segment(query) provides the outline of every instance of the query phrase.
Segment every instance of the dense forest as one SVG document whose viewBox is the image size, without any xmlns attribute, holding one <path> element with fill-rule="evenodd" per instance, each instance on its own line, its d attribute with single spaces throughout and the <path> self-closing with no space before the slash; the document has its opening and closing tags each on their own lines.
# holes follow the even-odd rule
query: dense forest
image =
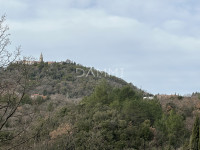
<svg viewBox="0 0 200 150">
<path fill-rule="evenodd" d="M 177 149 L 181 148 L 186 150 L 196 146 L 195 150 L 200 146 L 199 137 L 199 121 L 197 116 L 193 126 L 194 119 L 198 112 L 197 107 L 183 109 L 176 104 L 176 101 L 180 102 L 184 102 L 185 97 L 180 96 L 172 97 L 164 100 L 165 106 L 157 94 L 153 99 L 144 99 L 143 96 L 153 96 L 114 76 L 109 76 L 98 78 L 90 74 L 86 77 L 82 78 L 77 78 L 76 73 L 77 66 L 89 71 L 89 68 L 73 63 L 60 63 L 48 64 L 43 62 L 32 65 L 20 64 L 13 64 L 1 70 L 3 76 L 4 73 L 11 75 L 16 74 L 16 67 L 26 71 L 26 75 L 28 83 L 25 93 L 14 115 L 9 119 L 1 130 L 0 135 L 0 141 L 1 149 L 17 149 L 28 150 L 26 149 L 42 150 L 46 149 L 51 150 L 63 149 L 72 150 L 86 150 L 84 149 L 110 150 L 117 149 L 115 150 L 145 149 L 149 150 L 156 149 Z M 13 97 L 17 94 L 9 93 L 1 95 L 0 99 L 2 104 L 13 95 Z M 187 118 L 192 118 L 192 127 L 188 128 L 186 123 Z M 37 93 L 37 97 L 30 96 Z M 10 105 L 16 105 L 12 101 Z M 199 101 L 198 96 L 196 101 Z M 198 95 L 197 92 L 194 96 Z"/>
</svg>

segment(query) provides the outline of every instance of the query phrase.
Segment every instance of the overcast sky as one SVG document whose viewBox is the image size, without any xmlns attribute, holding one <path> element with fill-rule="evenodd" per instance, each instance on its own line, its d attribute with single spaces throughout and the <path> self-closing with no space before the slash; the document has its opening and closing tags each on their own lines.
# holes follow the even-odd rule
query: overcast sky
<svg viewBox="0 0 200 150">
<path fill-rule="evenodd" d="M 12 43 L 12 47 L 20 45 L 22 46 L 23 55 L 32 56 L 38 58 L 42 51 L 45 61 L 58 61 L 70 59 L 86 66 L 90 66 L 102 70 L 123 70 L 122 78 L 145 90 L 154 94 L 160 93 L 173 94 L 175 93 L 184 94 L 200 91 L 200 9 L 200 0 L 102 0 L 9 0 L 0 0 L 0 15 L 7 14 L 7 22 L 10 28 Z M 117 77 L 122 74 L 116 72 Z"/>
</svg>

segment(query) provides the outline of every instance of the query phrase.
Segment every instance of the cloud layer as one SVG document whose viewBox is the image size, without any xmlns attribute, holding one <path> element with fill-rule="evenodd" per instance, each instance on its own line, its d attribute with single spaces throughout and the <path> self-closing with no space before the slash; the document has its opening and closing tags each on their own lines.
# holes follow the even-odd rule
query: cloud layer
<svg viewBox="0 0 200 150">
<path fill-rule="evenodd" d="M 200 15 L 200 1 L 181 0 L 175 1 L 146 0 L 142 1 L 134 0 L 67 0 L 45 0 L 41 1 L 37 0 L 33 1 L 27 0 L 0 0 L 0 14 L 6 13 L 14 46 L 21 44 L 24 55 L 31 55 L 37 57 L 42 51 L 46 60 L 65 60 L 68 58 L 85 65 L 92 66 L 103 70 L 107 68 L 115 69 L 118 68 L 124 68 L 124 79 L 152 93 L 177 93 L 184 94 L 198 91 L 200 87 L 198 83 L 200 82 L 199 76 L 200 74 L 199 68 L 200 64 L 199 58 L 200 52 L 200 35 L 199 31 Z"/>
</svg>

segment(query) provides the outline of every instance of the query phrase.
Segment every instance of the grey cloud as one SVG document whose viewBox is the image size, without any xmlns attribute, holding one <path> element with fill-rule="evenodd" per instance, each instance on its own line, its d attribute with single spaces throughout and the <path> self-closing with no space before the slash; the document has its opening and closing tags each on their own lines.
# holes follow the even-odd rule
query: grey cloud
<svg viewBox="0 0 200 150">
<path fill-rule="evenodd" d="M 171 93 L 178 92 L 182 94 L 198 90 L 198 86 L 200 72 L 198 70 L 200 64 L 198 56 L 200 55 L 200 42 L 199 29 L 198 25 L 200 20 L 197 19 L 200 14 L 198 7 L 200 2 L 194 1 L 194 5 L 186 1 L 174 1 L 146 0 L 142 1 L 134 0 L 86 0 L 78 1 L 70 0 L 66 1 L 62 0 L 57 1 L 53 0 L 35 1 L 17 1 L 12 0 L 8 3 L 4 0 L 0 0 L 3 4 L 0 13 L 4 11 L 8 14 L 8 23 L 11 29 L 13 45 L 22 44 L 23 54 L 37 57 L 42 51 L 46 60 L 64 60 L 69 58 L 79 63 L 89 66 L 93 66 L 97 68 L 124 68 L 124 79 L 137 85 L 153 93 Z"/>
</svg>

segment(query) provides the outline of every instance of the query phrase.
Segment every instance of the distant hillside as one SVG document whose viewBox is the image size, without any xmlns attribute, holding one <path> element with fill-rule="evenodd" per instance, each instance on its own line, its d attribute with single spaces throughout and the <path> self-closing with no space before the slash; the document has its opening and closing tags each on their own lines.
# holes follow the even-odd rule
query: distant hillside
<svg viewBox="0 0 200 150">
<path fill-rule="evenodd" d="M 41 63 L 36 62 L 33 64 L 29 62 L 29 65 L 27 65 L 29 72 L 29 76 L 30 80 L 37 84 L 30 91 L 29 89 L 29 94 L 36 94 L 45 95 L 43 96 L 49 95 L 60 94 L 67 97 L 68 98 L 79 98 L 90 95 L 94 89 L 94 88 L 100 81 L 105 80 L 110 84 L 115 87 L 121 87 L 126 85 L 130 85 L 135 90 L 139 92 L 143 95 L 145 95 L 145 92 L 117 77 L 110 75 L 105 72 L 100 72 L 93 68 L 85 67 L 79 64 L 74 63 L 68 61 L 66 62 L 39 62 Z M 19 65 L 17 64 L 13 64 L 8 68 L 11 69 L 16 65 Z"/>
</svg>

